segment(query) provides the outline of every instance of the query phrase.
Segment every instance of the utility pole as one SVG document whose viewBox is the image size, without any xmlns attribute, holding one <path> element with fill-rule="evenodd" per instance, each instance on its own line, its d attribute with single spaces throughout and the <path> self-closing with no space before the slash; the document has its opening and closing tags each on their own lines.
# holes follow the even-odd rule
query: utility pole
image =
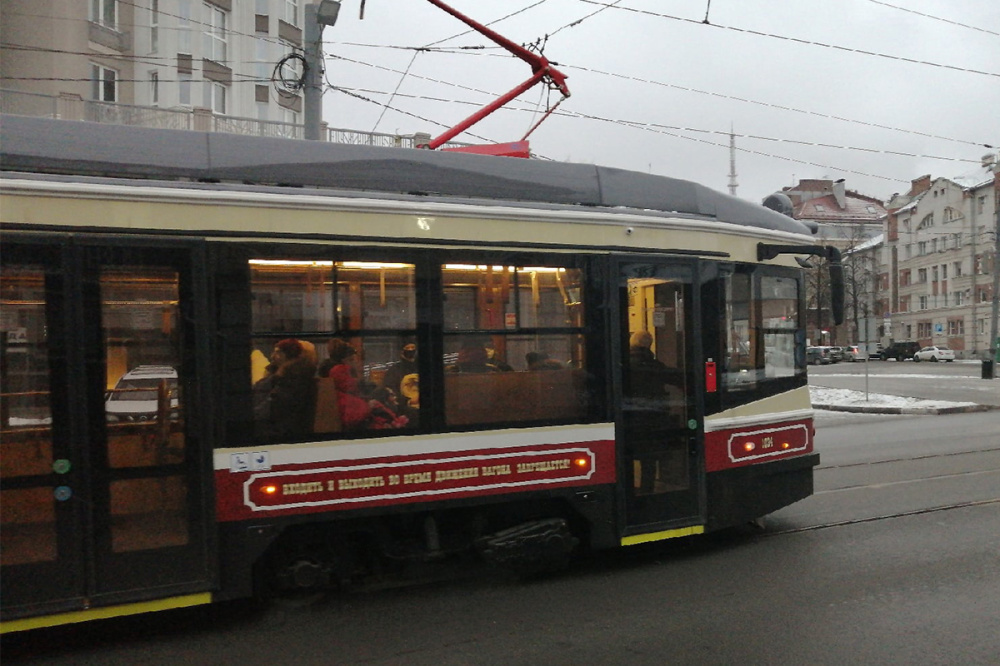
<svg viewBox="0 0 1000 666">
<path fill-rule="evenodd" d="M 993 278 L 992 291 L 992 319 L 989 346 L 991 363 L 990 367 L 992 371 L 991 378 L 996 378 L 996 365 L 998 353 L 998 315 L 1000 315 L 1000 165 L 996 155 L 991 155 L 989 161 L 994 178 L 994 204 L 996 221 L 994 231 L 994 255 L 992 263 Z"/>
<path fill-rule="evenodd" d="M 736 196 L 738 184 L 737 182 L 736 163 L 736 154 L 735 135 L 731 124 L 730 141 L 730 168 L 728 190 L 729 188 L 729 195 Z"/>
<path fill-rule="evenodd" d="M 319 4 L 311 3 L 304 6 L 304 48 L 305 52 L 304 93 L 303 107 L 304 115 L 304 138 L 308 140 L 319 140 L 321 136 L 323 85 L 322 34 L 324 26 L 333 26 L 336 22 L 341 4 L 335 0 L 322 0 Z"/>
</svg>

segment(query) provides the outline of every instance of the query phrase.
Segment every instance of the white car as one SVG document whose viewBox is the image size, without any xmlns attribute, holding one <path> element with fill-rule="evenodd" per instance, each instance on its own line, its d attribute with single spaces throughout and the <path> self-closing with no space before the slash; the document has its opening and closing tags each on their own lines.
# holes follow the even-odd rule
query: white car
<svg viewBox="0 0 1000 666">
<path fill-rule="evenodd" d="M 913 362 L 926 361 L 930 361 L 937 362 L 941 360 L 951 362 L 955 360 L 955 355 L 953 350 L 945 346 L 929 346 L 921 349 L 913 355 Z"/>
<path fill-rule="evenodd" d="M 845 360 L 852 362 L 868 360 L 868 353 L 857 346 L 849 346 L 844 348 L 844 356 Z"/>
<path fill-rule="evenodd" d="M 140 365 L 134 368 L 121 377 L 114 389 L 109 392 L 106 401 L 106 413 L 109 421 L 152 421 L 158 418 L 160 386 L 164 385 L 170 397 L 170 418 L 177 418 L 178 398 L 178 375 L 174 368 L 167 366 Z"/>
</svg>

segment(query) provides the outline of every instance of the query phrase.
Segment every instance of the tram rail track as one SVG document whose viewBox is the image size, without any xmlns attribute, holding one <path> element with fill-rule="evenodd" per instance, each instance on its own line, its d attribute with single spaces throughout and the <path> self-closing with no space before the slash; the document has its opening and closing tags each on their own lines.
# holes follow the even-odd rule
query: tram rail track
<svg viewBox="0 0 1000 666">
<path fill-rule="evenodd" d="M 782 535 L 799 533 L 861 524 L 927 514 L 938 512 L 996 504 L 1000 504 L 1000 497 L 990 499 L 961 502 L 938 506 L 866 517 L 836 521 L 814 525 L 805 526 L 762 532 L 761 536 L 769 537 Z"/>
</svg>

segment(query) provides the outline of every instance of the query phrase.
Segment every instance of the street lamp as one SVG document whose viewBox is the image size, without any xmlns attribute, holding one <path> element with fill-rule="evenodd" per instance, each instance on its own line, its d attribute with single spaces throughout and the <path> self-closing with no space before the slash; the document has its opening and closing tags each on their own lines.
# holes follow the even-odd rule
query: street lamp
<svg viewBox="0 0 1000 666">
<path fill-rule="evenodd" d="M 323 76 L 322 57 L 322 33 L 324 26 L 334 26 L 339 14 L 340 2 L 336 0 L 323 0 L 318 4 L 313 3 L 305 6 L 304 26 L 305 56 L 304 113 L 304 138 L 308 140 L 319 140 L 322 117 Z"/>
</svg>

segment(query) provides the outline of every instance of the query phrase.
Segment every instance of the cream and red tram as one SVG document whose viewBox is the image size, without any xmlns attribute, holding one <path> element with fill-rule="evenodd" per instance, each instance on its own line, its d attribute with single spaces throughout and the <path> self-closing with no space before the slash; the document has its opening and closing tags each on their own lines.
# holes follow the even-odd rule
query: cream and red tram
<svg viewBox="0 0 1000 666">
<path fill-rule="evenodd" d="M 4 631 L 244 597 L 340 585 L 417 561 L 471 553 L 524 571 L 554 566 L 579 550 L 610 548 L 706 532 L 750 521 L 810 495 L 817 458 L 806 374 L 803 273 L 794 259 L 818 252 L 807 227 L 788 217 L 685 181 L 586 165 L 5 117 L 1 126 L 2 169 L 2 604 Z"/>
</svg>

